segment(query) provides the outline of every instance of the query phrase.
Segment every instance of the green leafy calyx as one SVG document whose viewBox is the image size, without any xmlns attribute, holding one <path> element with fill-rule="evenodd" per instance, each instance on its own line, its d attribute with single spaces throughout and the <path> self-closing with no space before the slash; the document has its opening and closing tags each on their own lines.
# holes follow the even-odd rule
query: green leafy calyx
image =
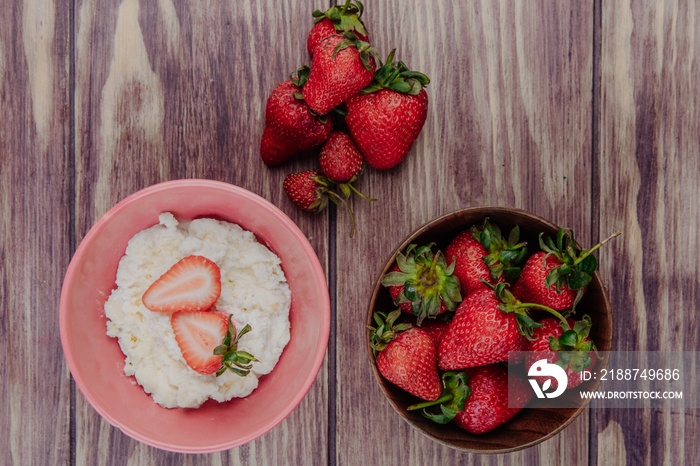
<svg viewBox="0 0 700 466">
<path fill-rule="evenodd" d="M 503 276 L 509 281 L 513 281 L 518 278 L 521 270 L 519 265 L 525 258 L 527 254 L 527 242 L 519 242 L 520 230 L 516 225 L 510 232 L 507 238 L 504 238 L 498 225 L 489 222 L 487 217 L 481 226 L 473 226 L 470 231 L 474 239 L 480 242 L 486 250 L 488 254 L 483 257 L 485 264 L 489 267 L 492 280 L 496 282 Z"/>
<path fill-rule="evenodd" d="M 597 260 L 592 253 L 608 241 L 621 233 L 617 232 L 588 250 L 582 250 L 575 241 L 573 234 L 570 230 L 560 229 L 555 239 L 548 237 L 544 238 L 544 233 L 540 233 L 539 240 L 540 247 L 546 254 L 543 260 L 545 268 L 550 255 L 556 257 L 560 264 L 550 270 L 546 276 L 545 283 L 548 288 L 554 287 L 559 293 L 565 284 L 569 289 L 578 291 L 573 305 L 574 309 L 583 295 L 585 287 L 589 284 L 597 267 Z"/>
<path fill-rule="evenodd" d="M 332 56 L 334 61 L 339 52 L 350 47 L 354 47 L 358 50 L 360 59 L 366 70 L 371 71 L 372 69 L 372 56 L 377 54 L 377 51 L 367 42 L 357 37 L 357 35 L 352 32 L 343 32 L 338 34 L 344 38 L 339 41 L 334 50 Z"/>
<path fill-rule="evenodd" d="M 447 311 L 454 311 L 462 298 L 460 292 L 459 280 L 454 274 L 455 262 L 448 265 L 444 256 L 441 251 L 433 252 L 434 242 L 424 246 L 410 244 L 407 248 L 405 254 L 400 251 L 396 253 L 396 263 L 398 270 L 387 273 L 381 281 L 384 286 L 403 286 L 403 289 L 393 302 L 397 305 L 410 302 L 411 313 L 416 316 L 418 325 L 427 317 L 436 317 L 440 312 L 443 302 Z"/>
<path fill-rule="evenodd" d="M 447 424 L 461 411 L 465 410 L 465 403 L 472 391 L 468 384 L 468 378 L 466 372 L 449 371 L 442 374 L 442 378 L 443 389 L 439 398 L 434 401 L 420 403 L 408 407 L 407 410 L 411 411 L 421 409 L 423 416 L 430 420 L 439 424 Z"/>
<path fill-rule="evenodd" d="M 221 366 L 216 373 L 217 377 L 222 375 L 227 369 L 238 375 L 244 377 L 249 373 L 252 367 L 252 362 L 258 361 L 255 357 L 247 352 L 237 349 L 238 344 L 241 337 L 252 330 L 250 325 L 245 325 L 237 335 L 236 330 L 232 322 L 232 316 L 229 314 L 227 331 L 222 344 L 213 349 L 213 354 L 222 356 L 221 362 Z"/>
<path fill-rule="evenodd" d="M 411 328 L 411 324 L 405 323 L 395 323 L 402 313 L 398 310 L 394 310 L 388 314 L 378 311 L 373 314 L 373 318 L 375 326 L 367 326 L 370 333 L 370 343 L 374 354 L 383 350 L 392 341 L 393 341 L 400 332 Z"/>
<path fill-rule="evenodd" d="M 592 322 L 590 316 L 584 315 L 581 320 L 574 322 L 573 326 L 562 323 L 561 326 L 563 331 L 562 335 L 557 338 L 553 337 L 549 337 L 549 348 L 558 352 L 559 360 L 555 363 L 565 369 L 570 366 L 574 372 L 580 372 L 592 365 L 592 353 L 597 352 L 595 345 L 589 337 Z"/>
<path fill-rule="evenodd" d="M 425 74 L 411 70 L 401 61 L 394 63 L 394 59 L 395 49 L 393 49 L 387 58 L 386 62 L 376 69 L 371 83 L 360 92 L 366 94 L 378 91 L 382 89 L 389 89 L 400 93 L 412 95 L 418 95 L 424 87 L 428 85 L 430 80 Z"/>
<path fill-rule="evenodd" d="M 361 19 L 364 8 L 363 4 L 359 1 L 354 2 L 347 0 L 344 5 L 336 5 L 325 11 L 316 10 L 311 14 L 314 18 L 314 23 L 318 23 L 326 19 L 328 19 L 333 22 L 336 31 L 341 32 L 350 32 L 357 33 L 366 37 L 367 33 L 366 29 Z"/>
</svg>

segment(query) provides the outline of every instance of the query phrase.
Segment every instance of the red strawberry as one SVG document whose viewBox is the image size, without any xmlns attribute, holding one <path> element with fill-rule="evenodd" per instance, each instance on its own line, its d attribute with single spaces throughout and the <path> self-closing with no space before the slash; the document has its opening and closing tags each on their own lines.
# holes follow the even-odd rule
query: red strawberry
<svg viewBox="0 0 700 466">
<path fill-rule="evenodd" d="M 428 96 L 423 88 L 429 83 L 428 77 L 421 73 L 409 71 L 403 63 L 393 64 L 393 50 L 387 59 L 387 63 L 378 69 L 371 85 L 347 101 L 347 115 L 346 120 L 350 133 L 364 156 L 367 163 L 374 168 L 385 169 L 399 164 L 407 154 L 421 131 L 427 115 L 428 103 Z"/>
<path fill-rule="evenodd" d="M 421 327 L 431 338 L 435 344 L 437 348 L 447 332 L 450 324 L 449 322 L 440 320 L 433 319 L 423 320 Z"/>
<path fill-rule="evenodd" d="M 207 312 L 178 311 L 171 315 L 171 326 L 175 334 L 175 338 L 187 365 L 198 373 L 221 375 L 227 368 L 242 376 L 247 375 L 251 367 L 250 363 L 257 360 L 251 355 L 243 351 L 237 351 L 237 343 L 241 336 L 251 330 L 247 324 L 237 336 L 229 315 L 228 319 L 222 314 Z"/>
<path fill-rule="evenodd" d="M 470 231 L 464 231 L 460 233 L 450 242 L 445 251 L 445 255 L 450 263 L 455 262 L 455 276 L 458 276 L 462 294 L 467 296 L 478 289 L 488 287 L 481 280 L 494 284 L 494 280 L 492 280 L 489 268 L 483 260 L 488 254 L 481 243 L 474 238 Z"/>
<path fill-rule="evenodd" d="M 370 54 L 371 48 L 368 43 L 356 40 L 340 35 L 332 35 L 325 39 L 315 48 L 309 78 L 302 90 L 303 98 L 311 109 L 318 114 L 325 115 L 333 109 L 367 86 L 372 80 L 375 68 L 374 60 Z"/>
<path fill-rule="evenodd" d="M 473 292 L 460 304 L 450 325 L 438 348 L 438 366 L 444 370 L 451 370 L 475 367 L 507 360 L 509 351 L 524 351 L 527 346 L 527 340 L 522 334 L 523 319 L 532 322 L 521 309 L 510 310 L 507 304 L 502 304 L 494 290 L 483 288 Z"/>
<path fill-rule="evenodd" d="M 339 188 L 346 198 L 354 192 L 361 197 L 370 201 L 376 201 L 376 199 L 366 196 L 356 189 L 353 184 L 359 177 L 364 167 L 364 163 L 362 155 L 357 147 L 350 137 L 344 133 L 340 132 L 333 132 L 322 148 L 319 157 L 319 161 L 321 169 L 325 176 L 333 182 L 337 183 Z"/>
<path fill-rule="evenodd" d="M 488 365 L 467 370 L 468 384 L 471 391 L 464 405 L 464 410 L 458 413 L 454 418 L 455 423 L 460 427 L 473 434 L 481 434 L 492 430 L 510 420 L 519 412 L 521 408 L 509 408 L 509 393 L 508 372 L 503 368 L 497 365 Z M 521 406 L 527 404 L 532 397 L 532 391 L 524 380 L 518 379 L 510 383 L 510 397 L 515 401 L 512 405 Z"/>
<path fill-rule="evenodd" d="M 546 359 L 548 363 L 555 363 L 565 369 L 568 377 L 567 388 L 572 388 L 579 385 L 583 382 L 582 371 L 592 369 L 596 362 L 597 358 L 594 345 L 589 336 L 591 325 L 591 320 L 589 316 L 585 316 L 577 323 L 572 317 L 567 320 L 568 325 L 564 325 L 560 320 L 552 318 L 545 318 L 540 321 L 541 327 L 536 328 L 533 333 L 534 340 L 530 341 L 527 351 L 532 353 L 526 356 L 526 367 L 531 367 L 537 360 Z M 548 377 L 535 377 L 541 386 Z M 551 388 L 555 390 L 558 386 L 556 379 L 552 379 Z"/>
<path fill-rule="evenodd" d="M 313 12 L 314 20 L 314 25 L 311 30 L 307 39 L 307 49 L 310 57 L 313 57 L 313 52 L 315 48 L 322 40 L 331 35 L 346 32 L 354 33 L 359 39 L 365 42 L 369 42 L 368 34 L 362 21 L 361 17 L 363 10 L 363 5 L 359 1 L 356 5 L 349 0 L 347 0 L 344 6 L 338 5 L 332 7 L 324 12 L 317 10 Z"/>
<path fill-rule="evenodd" d="M 592 253 L 606 242 L 620 234 L 616 233 L 587 251 L 580 249 L 576 243 L 571 232 L 561 228 L 555 241 L 550 238 L 544 239 L 541 233 L 539 240 L 542 251 L 531 256 L 526 263 L 518 280 L 513 289 L 513 293 L 520 301 L 544 305 L 558 311 L 567 309 L 574 308 L 583 295 L 597 267 L 597 262 Z"/>
<path fill-rule="evenodd" d="M 184 359 L 190 368 L 202 374 L 211 374 L 216 372 L 221 366 L 222 355 L 214 355 L 214 349 L 222 343 L 227 331 L 227 320 L 223 315 L 215 313 L 181 311 L 174 313 L 171 317 L 171 325 L 175 333 L 175 337 Z"/>
<path fill-rule="evenodd" d="M 312 113 L 309 108 L 301 97 L 301 91 L 309 74 L 308 67 L 302 67 L 298 72 L 298 77 L 286 81 L 277 86 L 269 97 L 266 105 L 265 126 L 262 137 L 260 151 L 263 162 L 268 165 L 280 164 L 299 152 L 313 148 L 324 142 L 331 133 L 333 126 L 332 120 Z"/>
<path fill-rule="evenodd" d="M 335 203 L 341 202 L 347 209 L 351 217 L 351 228 L 350 237 L 354 232 L 354 217 L 351 210 L 345 201 L 329 187 L 331 183 L 329 179 L 322 177 L 316 170 L 308 170 L 303 172 L 290 174 L 286 176 L 283 184 L 283 188 L 290 199 L 295 204 L 304 211 L 311 212 L 318 212 L 324 209 L 327 205 L 329 198 Z"/>
<path fill-rule="evenodd" d="M 396 305 L 402 310 L 416 316 L 418 325 L 427 317 L 434 317 L 447 310 L 454 310 L 462 298 L 459 291 L 459 283 L 453 274 L 454 266 L 448 266 L 444 256 L 440 251 L 433 253 L 432 248 L 434 243 L 419 247 L 413 243 L 407 247 L 405 254 L 400 251 L 396 253 L 396 264 L 393 270 L 382 277 L 382 284 L 388 287 Z"/>
<path fill-rule="evenodd" d="M 360 174 L 363 168 L 363 160 L 362 155 L 357 147 L 350 137 L 344 133 L 340 132 L 333 132 L 325 143 L 319 155 L 319 161 L 321 169 L 325 176 L 337 183 L 346 183 L 354 181 Z"/>
<path fill-rule="evenodd" d="M 442 384 L 437 372 L 435 345 L 428 334 L 419 328 L 411 328 L 398 334 L 377 356 L 377 366 L 380 373 L 389 381 L 406 391 L 425 400 L 435 400 L 439 397 L 442 390 Z"/>
<path fill-rule="evenodd" d="M 555 256 L 542 252 L 537 252 L 528 259 L 521 273 L 520 277 L 514 286 L 513 293 L 520 301 L 539 304 L 546 306 L 558 311 L 572 308 L 574 302 L 579 291 L 570 289 L 566 283 L 559 284 L 560 288 L 557 290 L 554 284 L 547 286 L 545 282 L 550 271 L 562 265 Z"/>
<path fill-rule="evenodd" d="M 174 265 L 151 285 L 142 296 L 142 301 L 145 307 L 154 312 L 171 312 L 183 310 L 196 311 L 204 311 L 210 308 L 220 296 L 221 290 L 221 275 L 219 267 L 212 261 L 202 256 L 192 256 L 183 258 Z"/>
<path fill-rule="evenodd" d="M 320 174 L 314 170 L 308 170 L 303 172 L 290 174 L 285 177 L 283 184 L 283 188 L 290 199 L 301 209 L 310 212 L 317 212 L 326 208 L 328 197 L 326 194 L 327 190 L 327 186 L 324 181 L 320 178 Z"/>
<path fill-rule="evenodd" d="M 461 291 L 465 297 L 477 289 L 488 287 L 483 281 L 494 284 L 516 276 L 520 271 L 516 266 L 524 257 L 527 251 L 525 243 L 518 243 L 519 230 L 517 226 L 512 230 L 507 240 L 503 238 L 499 227 L 486 219 L 481 227 L 473 227 L 460 233 L 450 242 L 445 251 L 446 257 L 449 263 L 455 261 L 455 274 L 460 281 Z"/>
</svg>

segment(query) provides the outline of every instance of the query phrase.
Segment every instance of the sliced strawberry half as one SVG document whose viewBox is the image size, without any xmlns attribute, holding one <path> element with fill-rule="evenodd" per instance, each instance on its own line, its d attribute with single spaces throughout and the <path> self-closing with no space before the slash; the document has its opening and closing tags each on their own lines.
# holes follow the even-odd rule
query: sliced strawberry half
<svg viewBox="0 0 700 466">
<path fill-rule="evenodd" d="M 240 338 L 252 329 L 248 324 L 237 334 L 230 314 L 227 318 L 224 314 L 200 311 L 179 311 L 171 314 L 171 326 L 175 334 L 175 338 L 187 365 L 198 373 L 207 374 L 216 373 L 217 377 L 228 370 L 244 377 L 249 373 L 253 362 L 257 360 L 252 354 L 236 349 Z"/>
<path fill-rule="evenodd" d="M 142 298 L 142 302 L 149 310 L 157 312 L 192 311 L 203 311 L 208 309 L 214 304 L 221 294 L 221 272 L 216 263 L 202 256 L 193 255 L 184 258 L 174 265 L 148 288 Z"/>
<path fill-rule="evenodd" d="M 179 311 L 172 314 L 171 319 L 171 324 L 176 340 L 187 365 L 198 373 L 207 374 L 215 373 L 221 366 L 222 355 L 214 355 L 214 349 L 223 343 L 228 329 L 226 317 L 220 314 L 208 312 Z"/>
</svg>

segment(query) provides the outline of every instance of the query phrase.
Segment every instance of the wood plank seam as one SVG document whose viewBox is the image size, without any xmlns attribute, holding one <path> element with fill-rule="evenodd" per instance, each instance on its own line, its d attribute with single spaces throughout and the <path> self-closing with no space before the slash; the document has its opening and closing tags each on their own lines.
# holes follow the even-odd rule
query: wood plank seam
<svg viewBox="0 0 700 466">
<path fill-rule="evenodd" d="M 328 347 L 327 351 L 328 363 L 328 392 L 327 445 L 327 465 L 335 466 L 337 450 L 336 414 L 337 402 L 337 347 L 336 343 L 337 333 L 337 244 L 337 209 L 332 205 L 328 214 L 328 280 L 331 310 L 331 321 Z M 335 0 L 327 0 L 326 7 L 331 8 L 336 4 Z"/>
<path fill-rule="evenodd" d="M 591 208 L 590 216 L 591 224 L 590 234 L 591 244 L 597 243 L 600 236 L 600 182 L 598 174 L 600 165 L 600 140 L 601 84 L 602 80 L 601 69 L 602 19 L 602 0 L 593 0 L 592 63 L 592 78 L 591 143 Z M 589 413 L 588 422 L 588 434 L 589 440 L 588 461 L 589 465 L 598 465 L 597 448 L 597 418 L 594 413 Z"/>
<path fill-rule="evenodd" d="M 69 214 L 67 231 L 69 232 L 69 253 L 72 257 L 77 247 L 76 238 L 76 204 L 77 200 L 76 191 L 76 133 L 75 110 L 76 80 L 75 76 L 76 62 L 75 51 L 76 47 L 75 22 L 75 0 L 70 0 L 68 5 L 69 23 L 69 37 L 68 44 L 69 62 L 68 66 L 69 84 L 69 128 L 68 147 L 69 197 L 70 201 L 68 206 Z M 69 401 L 69 430 L 68 460 L 71 465 L 76 465 L 77 420 L 76 415 L 77 385 L 70 375 Z"/>
</svg>

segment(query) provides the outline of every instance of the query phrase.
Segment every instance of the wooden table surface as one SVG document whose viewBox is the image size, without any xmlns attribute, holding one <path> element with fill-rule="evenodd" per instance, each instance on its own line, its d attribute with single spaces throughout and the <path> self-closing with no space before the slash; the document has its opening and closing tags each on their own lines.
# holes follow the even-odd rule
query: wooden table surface
<svg viewBox="0 0 700 466">
<path fill-rule="evenodd" d="M 357 219 L 356 236 L 348 239 L 349 217 L 342 209 L 315 215 L 300 212 L 286 197 L 281 183 L 287 173 L 317 167 L 313 157 L 297 159 L 276 169 L 264 166 L 258 154 L 266 100 L 272 89 L 300 65 L 309 63 L 305 43 L 313 9 L 331 7 L 329 0 L 140 1 L 136 0 L 0 0 L 0 208 L 1 230 L 0 345 L 0 464 L 36 465 L 73 464 L 508 464 L 697 464 L 698 410 L 589 409 L 558 436 L 530 449 L 501 456 L 470 455 L 433 442 L 404 423 L 386 401 L 372 377 L 364 346 L 364 319 L 372 285 L 385 260 L 408 233 L 436 216 L 469 206 L 496 205 L 524 208 L 574 230 L 580 243 L 589 245 L 617 230 L 624 234 L 598 253 L 602 277 L 607 283 L 614 312 L 614 350 L 698 350 L 700 223 L 700 1 L 441 1 L 367 0 L 364 19 L 376 46 L 383 55 L 396 46 L 399 57 L 431 78 L 427 124 L 406 159 L 392 170 L 367 170 L 357 187 L 380 200 L 373 204 L 354 197 L 351 204 Z M 307 235 L 327 272 L 334 316 L 327 356 L 315 382 L 301 405 L 275 429 L 245 446 L 214 454 L 184 455 L 158 450 L 131 439 L 101 419 L 74 384 L 63 355 L 58 327 L 60 290 L 72 253 L 94 222 L 120 199 L 154 183 L 181 178 L 204 178 L 228 182 L 253 191 L 283 209 Z"/>
</svg>

